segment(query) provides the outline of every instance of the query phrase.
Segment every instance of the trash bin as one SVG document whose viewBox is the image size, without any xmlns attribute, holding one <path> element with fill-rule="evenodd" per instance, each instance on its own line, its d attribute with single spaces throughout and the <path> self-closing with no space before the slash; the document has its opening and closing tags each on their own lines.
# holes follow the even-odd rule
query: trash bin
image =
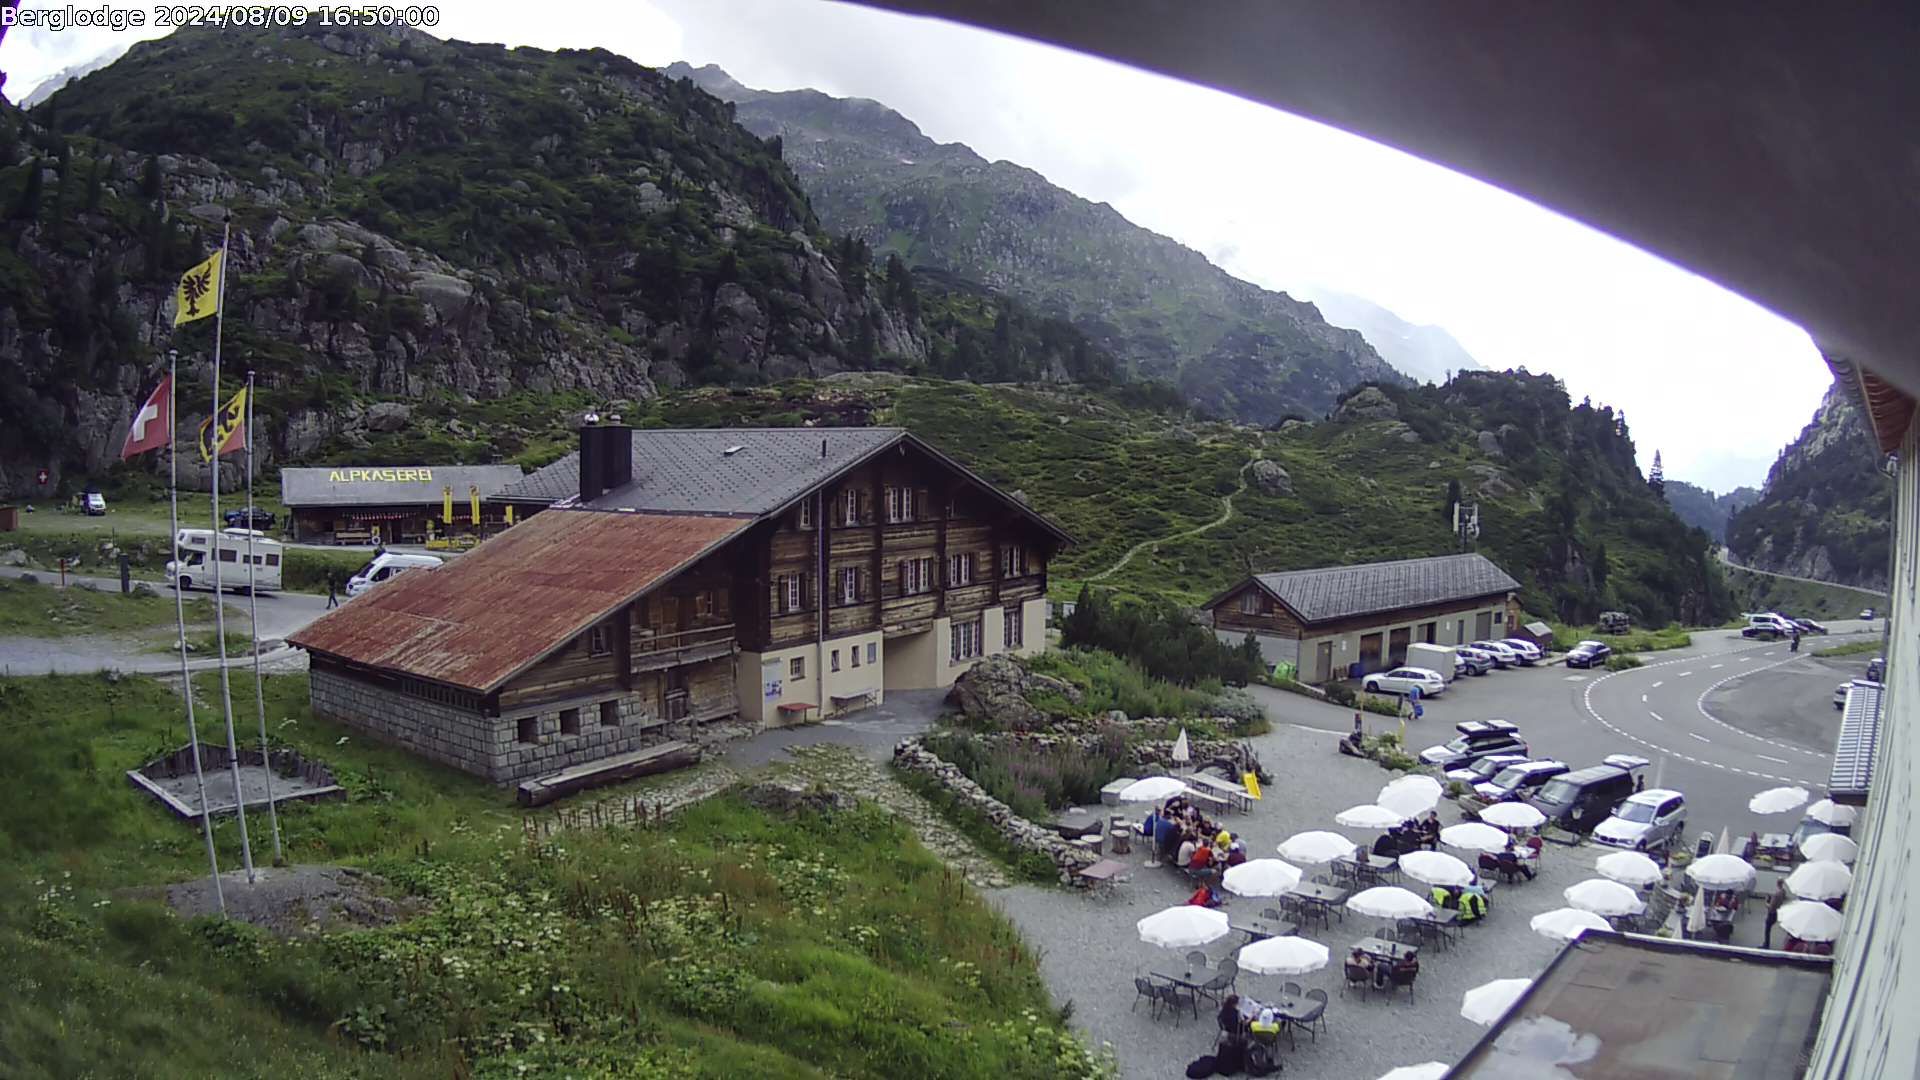
<svg viewBox="0 0 1920 1080">
<path fill-rule="evenodd" d="M 1347 677 L 1350 679 L 1360 679 L 1364 673 L 1363 662 L 1353 662 L 1348 666 Z"/>
</svg>

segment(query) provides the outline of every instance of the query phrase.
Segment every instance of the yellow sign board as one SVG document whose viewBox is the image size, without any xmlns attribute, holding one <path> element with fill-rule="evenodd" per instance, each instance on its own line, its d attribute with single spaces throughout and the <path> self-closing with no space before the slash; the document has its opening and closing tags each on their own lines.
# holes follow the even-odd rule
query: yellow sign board
<svg viewBox="0 0 1920 1080">
<path fill-rule="evenodd" d="M 328 480 L 333 483 L 382 482 L 408 483 L 431 482 L 433 478 L 431 469 L 426 467 L 402 468 L 385 467 L 381 468 L 330 469 Z"/>
</svg>

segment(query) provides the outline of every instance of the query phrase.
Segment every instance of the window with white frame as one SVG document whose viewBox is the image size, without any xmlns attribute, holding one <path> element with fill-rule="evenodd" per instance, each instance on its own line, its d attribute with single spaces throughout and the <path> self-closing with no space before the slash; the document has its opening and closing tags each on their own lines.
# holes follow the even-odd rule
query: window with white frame
<svg viewBox="0 0 1920 1080">
<path fill-rule="evenodd" d="M 868 643 L 866 646 L 866 658 L 869 665 L 877 663 L 877 653 L 878 651 L 876 643 Z"/>
<path fill-rule="evenodd" d="M 899 566 L 902 595 L 920 594 L 929 591 L 933 585 L 933 557 L 924 557 L 910 560 L 903 560 Z"/>
<path fill-rule="evenodd" d="M 590 656 L 595 657 L 605 656 L 611 654 L 611 638 L 610 627 L 604 623 L 590 629 L 588 635 L 588 651 Z"/>
<path fill-rule="evenodd" d="M 978 618 L 969 621 L 953 623 L 951 627 L 950 658 L 954 664 L 979 657 L 982 649 L 983 627 L 983 620 Z"/>
<path fill-rule="evenodd" d="M 856 669 L 861 667 L 861 650 L 859 646 L 855 645 L 848 650 L 849 652 L 851 667 Z"/>
<path fill-rule="evenodd" d="M 806 670 L 804 657 L 797 656 L 790 659 L 789 666 L 789 678 L 797 680 L 804 679 Z"/>
<path fill-rule="evenodd" d="M 1014 650 L 1023 646 L 1023 627 L 1022 612 L 1017 608 L 1004 611 L 1004 641 L 1006 650 Z"/>
<path fill-rule="evenodd" d="M 841 653 L 839 649 L 835 649 L 830 652 L 830 671 L 837 672 L 841 670 Z"/>
<path fill-rule="evenodd" d="M 809 497 L 804 499 L 799 503 L 797 511 L 797 527 L 801 529 L 809 529 L 813 526 L 812 515 L 812 499 Z"/>
<path fill-rule="evenodd" d="M 850 487 L 844 490 L 842 501 L 842 524 L 848 526 L 860 525 L 859 500 L 859 492 L 855 489 Z"/>
<path fill-rule="evenodd" d="M 856 568 L 844 568 L 839 571 L 841 603 L 846 604 L 856 603 L 861 599 L 860 592 L 860 571 Z"/>
<path fill-rule="evenodd" d="M 1258 593 L 1252 589 L 1242 594 L 1240 601 L 1240 612 L 1251 615 L 1260 613 L 1260 598 Z"/>
<path fill-rule="evenodd" d="M 973 581 L 973 554 L 958 554 L 949 556 L 947 571 L 947 586 L 952 587 L 967 585 Z"/>
<path fill-rule="evenodd" d="M 1025 549 L 1018 545 L 1010 545 L 1002 550 L 1001 568 L 1003 577 L 1011 577 L 1024 576 L 1027 572 L 1027 562 Z"/>
<path fill-rule="evenodd" d="M 805 598 L 804 575 L 794 574 L 781 576 L 782 613 L 793 613 L 803 610 Z"/>
<path fill-rule="evenodd" d="M 888 486 L 885 491 L 887 521 L 891 523 L 915 521 L 915 488 L 903 486 Z"/>
</svg>

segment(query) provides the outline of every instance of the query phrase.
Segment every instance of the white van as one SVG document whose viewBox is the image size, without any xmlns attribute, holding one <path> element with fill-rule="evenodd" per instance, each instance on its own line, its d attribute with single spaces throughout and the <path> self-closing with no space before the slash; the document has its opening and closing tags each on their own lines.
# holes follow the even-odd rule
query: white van
<svg viewBox="0 0 1920 1080">
<path fill-rule="evenodd" d="M 217 537 L 220 585 L 223 590 L 279 591 L 282 586 L 283 545 L 257 530 L 230 528 L 221 531 Z M 210 529 L 180 529 L 176 537 L 180 558 L 166 565 L 167 580 L 185 589 L 201 587 L 211 590 L 214 585 L 215 534 Z M 249 559 L 249 539 L 251 543 L 251 563 Z"/>
<path fill-rule="evenodd" d="M 367 564 L 349 578 L 345 589 L 347 597 L 355 597 L 377 585 L 411 570 L 432 569 L 443 565 L 443 560 L 435 556 L 381 551 Z"/>
</svg>

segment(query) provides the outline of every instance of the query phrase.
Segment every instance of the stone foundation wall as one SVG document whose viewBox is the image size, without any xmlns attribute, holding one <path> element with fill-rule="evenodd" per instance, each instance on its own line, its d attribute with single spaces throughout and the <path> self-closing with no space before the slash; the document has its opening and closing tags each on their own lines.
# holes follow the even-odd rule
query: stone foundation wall
<svg viewBox="0 0 1920 1080">
<path fill-rule="evenodd" d="M 1079 885 L 1077 871 L 1093 863 L 1099 856 L 1072 845 L 1052 830 L 1035 824 L 1017 814 L 1003 802 L 994 798 L 954 766 L 926 749 L 919 738 L 910 738 L 897 745 L 893 759 L 895 766 L 927 776 L 951 793 L 963 805 L 980 813 L 1004 839 L 1017 848 L 1042 854 L 1054 863 L 1063 885 Z"/>
<path fill-rule="evenodd" d="M 640 748 L 667 739 L 666 728 L 636 695 L 601 698 L 615 702 L 619 723 L 602 724 L 598 701 L 562 702 L 497 718 L 362 682 L 342 673 L 316 666 L 309 671 L 311 703 L 315 714 L 395 744 L 427 758 L 498 783 L 513 782 Z M 562 708 L 578 708 L 578 733 L 561 732 Z M 520 719 L 533 720 L 533 741 L 520 740 Z"/>
</svg>

